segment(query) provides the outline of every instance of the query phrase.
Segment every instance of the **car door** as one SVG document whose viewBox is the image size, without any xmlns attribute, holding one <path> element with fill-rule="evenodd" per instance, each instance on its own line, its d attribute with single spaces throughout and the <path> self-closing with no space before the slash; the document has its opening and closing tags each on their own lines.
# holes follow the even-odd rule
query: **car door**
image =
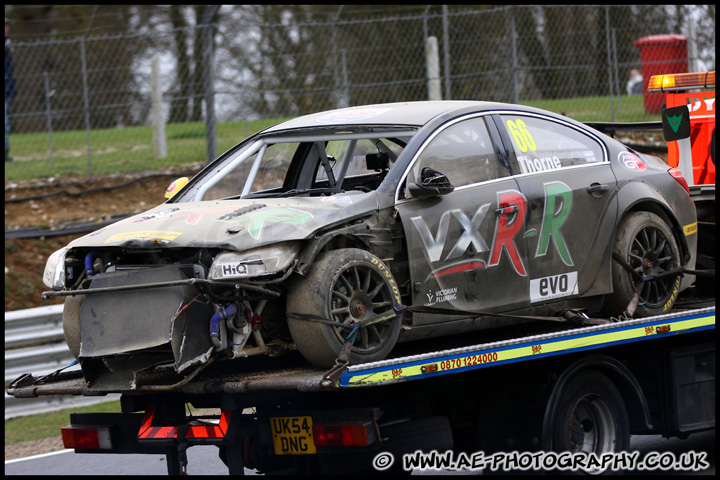
<svg viewBox="0 0 720 480">
<path fill-rule="evenodd" d="M 519 188 L 527 200 L 528 206 L 524 236 L 528 253 L 529 287 L 530 302 L 534 306 L 570 298 L 574 296 L 601 293 L 592 290 L 597 286 L 594 281 L 603 261 L 607 259 L 617 216 L 616 179 L 609 165 L 606 149 L 598 138 L 570 123 L 532 114 L 507 113 L 496 116 L 501 134 L 513 150 L 509 156 Z"/>
<path fill-rule="evenodd" d="M 506 158 L 498 154 L 499 134 L 487 116 L 472 116 L 453 121 L 440 127 L 419 150 L 400 183 L 397 207 L 407 240 L 409 268 L 412 285 L 413 305 L 468 311 L 506 311 L 528 305 L 527 293 L 528 285 L 525 244 L 520 237 L 526 211 L 526 202 L 509 170 Z M 423 195 L 412 193 L 412 185 L 422 182 L 422 171 L 426 170 L 446 176 L 454 188 L 452 193 Z M 414 314 L 412 322 L 416 325 L 453 320 L 453 316 Z"/>
</svg>

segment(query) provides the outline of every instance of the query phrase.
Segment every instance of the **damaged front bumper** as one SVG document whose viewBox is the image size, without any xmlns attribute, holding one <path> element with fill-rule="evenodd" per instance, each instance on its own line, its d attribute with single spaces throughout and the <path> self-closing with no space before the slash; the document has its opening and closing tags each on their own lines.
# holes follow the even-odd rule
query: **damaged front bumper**
<svg viewBox="0 0 720 480">
<path fill-rule="evenodd" d="M 44 292 L 44 299 L 56 296 L 79 296 L 80 307 L 64 314 L 64 322 L 75 322 L 80 344 L 78 359 L 89 388 L 100 391 L 111 390 L 132 390 L 142 384 L 181 382 L 201 370 L 211 362 L 215 351 L 231 357 L 248 355 L 242 351 L 249 337 L 254 334 L 252 325 L 239 313 L 237 303 L 220 303 L 211 301 L 211 290 L 221 288 L 247 291 L 261 297 L 274 298 L 280 295 L 279 291 L 262 285 L 225 284 L 203 278 L 202 267 L 190 265 L 169 265 L 159 267 L 126 269 L 94 275 L 88 289 Z M 262 343 L 263 351 L 268 347 Z"/>
</svg>

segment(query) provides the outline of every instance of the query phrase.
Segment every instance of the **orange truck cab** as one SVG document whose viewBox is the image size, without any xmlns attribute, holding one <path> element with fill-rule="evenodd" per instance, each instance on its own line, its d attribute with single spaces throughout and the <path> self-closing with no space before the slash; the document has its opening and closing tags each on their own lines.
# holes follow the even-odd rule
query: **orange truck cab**
<svg viewBox="0 0 720 480">
<path fill-rule="evenodd" d="M 690 185 L 715 185 L 715 157 L 714 146 L 715 124 L 715 71 L 711 72 L 658 75 L 651 77 L 648 87 L 648 92 L 665 92 L 666 109 L 662 112 L 665 136 L 668 141 L 668 163 L 672 166 L 680 169 Z M 687 133 L 688 123 L 689 119 L 689 136 L 683 135 L 683 130 Z M 681 120 L 685 107 L 687 111 L 687 120 L 684 115 Z M 702 90 L 690 92 L 688 90 Z M 680 126 L 685 122 L 685 127 Z"/>
</svg>

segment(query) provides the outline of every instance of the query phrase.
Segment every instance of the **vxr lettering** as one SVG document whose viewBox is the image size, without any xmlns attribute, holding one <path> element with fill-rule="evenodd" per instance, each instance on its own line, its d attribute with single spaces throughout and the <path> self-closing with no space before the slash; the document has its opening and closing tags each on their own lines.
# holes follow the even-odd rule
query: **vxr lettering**
<svg viewBox="0 0 720 480">
<path fill-rule="evenodd" d="M 460 209 L 455 209 L 444 212 L 440 219 L 435 237 L 431 232 L 424 220 L 420 216 L 411 218 L 425 247 L 427 257 L 430 262 L 446 261 L 463 255 L 472 243 L 476 252 L 481 253 L 490 250 L 478 230 L 490 207 L 490 202 L 479 207 L 471 219 Z M 520 192 L 512 191 L 498 192 L 498 204 L 504 206 L 517 206 L 517 211 L 499 214 L 496 221 L 495 236 L 488 266 L 498 265 L 503 250 L 507 253 L 517 273 L 521 275 L 526 275 L 526 271 L 516 246 L 514 239 L 524 221 L 526 210 L 526 201 Z M 462 229 L 462 233 L 453 247 L 445 257 L 441 259 L 447 237 L 451 217 L 455 217 Z"/>
<path fill-rule="evenodd" d="M 460 208 L 443 212 L 434 236 L 425 222 L 420 216 L 410 218 L 424 245 L 427 259 L 431 262 L 444 262 L 462 256 L 472 244 L 477 253 L 490 252 L 487 267 L 499 265 L 502 254 L 506 253 L 517 273 L 525 277 L 527 273 L 515 241 L 525 221 L 527 210 L 527 200 L 520 192 L 512 190 L 497 192 L 497 203 L 500 208 L 496 211 L 495 230 L 491 249 L 480 235 L 479 230 L 490 208 L 490 203 L 482 204 L 470 219 Z M 569 217 L 572 206 L 572 190 L 564 183 L 556 181 L 544 184 L 545 196 L 545 209 L 535 254 L 535 258 L 547 255 L 551 242 L 562 261 L 569 266 L 573 265 L 571 255 L 561 231 L 562 227 Z M 462 229 L 461 236 L 443 259 L 442 256 L 449 231 L 451 218 L 455 218 Z"/>
</svg>

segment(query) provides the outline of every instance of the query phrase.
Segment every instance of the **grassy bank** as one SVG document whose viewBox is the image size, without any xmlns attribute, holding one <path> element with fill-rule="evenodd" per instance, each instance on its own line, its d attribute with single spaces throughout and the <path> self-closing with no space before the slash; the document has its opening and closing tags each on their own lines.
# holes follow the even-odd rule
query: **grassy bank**
<svg viewBox="0 0 720 480">
<path fill-rule="evenodd" d="M 207 156 L 205 125 L 201 123 L 168 124 L 166 128 L 167 158 L 155 158 L 153 148 L 152 127 L 147 126 L 92 130 L 88 136 L 85 131 L 74 131 L 46 132 L 10 135 L 11 155 L 15 161 L 5 163 L 5 182 L 54 177 L 74 177 L 101 176 L 119 173 L 128 174 L 164 169 L 181 165 L 204 164 Z M 280 118 L 245 122 L 225 122 L 217 125 L 216 143 L 218 154 L 226 151 L 248 136 L 281 121 Z"/>
<path fill-rule="evenodd" d="M 206 163 L 207 154 L 205 125 L 201 123 L 183 123 L 166 125 L 167 158 L 155 158 L 153 150 L 152 127 L 142 126 L 93 130 L 88 134 L 83 130 L 33 133 L 23 134 L 10 134 L 11 154 L 16 160 L 5 164 L 5 182 L 54 177 L 75 177 L 102 176 L 119 173 L 129 174 L 167 169 L 171 167 Z M 620 97 L 611 102 L 608 97 L 586 97 L 523 102 L 528 105 L 563 114 L 578 121 L 617 121 L 632 122 L 652 120 L 659 120 L 659 115 L 645 114 L 642 95 Z M 246 137 L 283 120 L 283 117 L 261 120 L 222 122 L 217 124 L 216 141 L 218 154 L 226 151 Z"/>
</svg>

